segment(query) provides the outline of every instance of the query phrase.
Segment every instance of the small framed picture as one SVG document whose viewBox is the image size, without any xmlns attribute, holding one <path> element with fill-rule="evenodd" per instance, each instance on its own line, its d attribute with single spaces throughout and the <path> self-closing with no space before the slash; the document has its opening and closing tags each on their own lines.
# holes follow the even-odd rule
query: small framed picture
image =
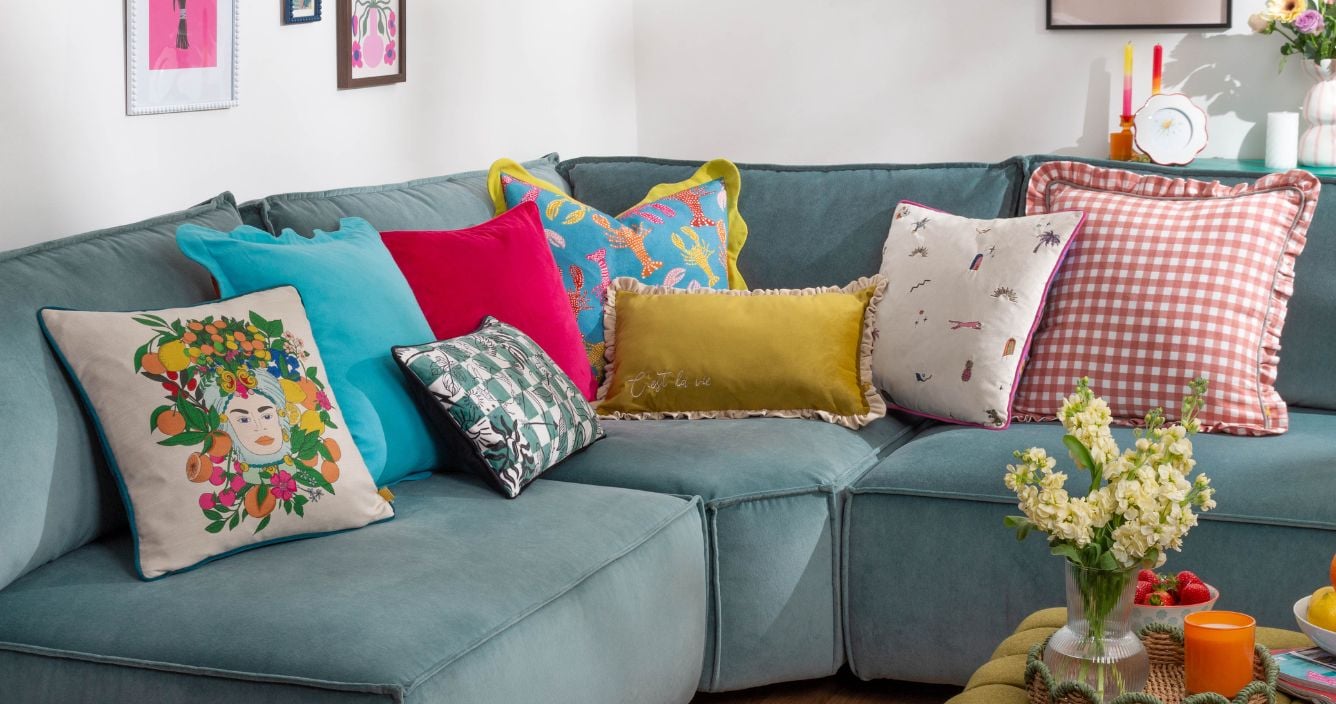
<svg viewBox="0 0 1336 704">
<path fill-rule="evenodd" d="M 284 24 L 290 24 L 316 22 L 321 21 L 322 11 L 322 0 L 282 0 L 284 8 Z"/>
<path fill-rule="evenodd" d="M 406 81 L 406 33 L 405 0 L 335 0 L 337 7 L 338 36 L 337 47 L 338 60 L 337 73 L 339 89 L 359 88 L 397 83 Z"/>
<path fill-rule="evenodd" d="M 1231 0 L 1137 0 L 1047 0 L 1047 29 L 1228 29 L 1231 25 Z"/>
<path fill-rule="evenodd" d="M 239 51 L 238 13 L 240 0 L 126 0 L 126 28 L 127 114 L 136 115 L 231 108 L 239 104 L 237 70 Z"/>
</svg>

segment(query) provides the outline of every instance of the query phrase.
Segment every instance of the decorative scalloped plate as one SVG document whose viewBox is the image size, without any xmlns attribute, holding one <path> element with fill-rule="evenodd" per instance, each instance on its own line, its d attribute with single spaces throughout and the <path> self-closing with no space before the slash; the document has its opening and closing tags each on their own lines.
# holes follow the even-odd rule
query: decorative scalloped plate
<svg viewBox="0 0 1336 704">
<path fill-rule="evenodd" d="M 1132 120 L 1135 128 L 1134 136 L 1136 147 L 1143 152 L 1155 163 L 1163 165 L 1184 165 L 1189 163 L 1208 145 L 1207 114 L 1184 94 L 1161 94 L 1153 95 L 1137 112 Z"/>
</svg>

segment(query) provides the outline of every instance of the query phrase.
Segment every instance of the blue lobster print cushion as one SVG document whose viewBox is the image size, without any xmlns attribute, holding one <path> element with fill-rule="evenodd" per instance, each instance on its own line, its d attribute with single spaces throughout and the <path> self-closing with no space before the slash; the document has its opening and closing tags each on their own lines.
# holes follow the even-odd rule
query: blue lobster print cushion
<svg viewBox="0 0 1336 704">
<path fill-rule="evenodd" d="M 483 478 L 507 498 L 514 498 L 544 471 L 603 437 L 604 431 L 582 393 L 534 341 L 515 328 L 488 316 L 474 333 L 429 344 L 393 348 L 393 354 L 410 382 L 419 388 L 442 436 L 460 463 Z"/>
<path fill-rule="evenodd" d="M 603 310 L 609 284 L 613 278 L 630 277 L 647 284 L 686 289 L 746 288 L 736 268 L 737 257 L 747 236 L 746 226 L 736 209 L 741 180 L 735 165 L 723 159 L 706 163 L 687 181 L 656 186 L 641 203 L 615 217 L 568 197 L 558 188 L 538 178 L 510 159 L 494 162 L 489 175 L 489 186 L 498 214 L 527 201 L 538 205 L 548 242 L 551 246 L 596 379 L 602 381 L 605 353 Z"/>
<path fill-rule="evenodd" d="M 877 336 L 872 363 L 874 384 L 886 394 L 891 405 L 904 411 L 949 422 L 999 429 L 1009 426 L 1012 404 L 1031 340 L 1040 321 L 1047 293 L 1066 253 L 1084 221 L 1084 212 L 1070 211 L 1007 219 L 977 220 L 957 216 L 904 201 L 896 207 L 884 248 L 880 273 L 891 283 L 886 297 L 896 305 L 882 305 L 877 312 Z"/>
<path fill-rule="evenodd" d="M 129 312 L 92 312 L 44 309 L 39 316 L 44 330 L 88 406 L 125 503 L 136 550 L 136 570 L 142 579 L 154 579 L 244 550 L 272 543 L 360 527 L 393 517 L 391 506 L 380 496 L 346 422 L 297 290 L 287 286 L 187 308 Z"/>
</svg>

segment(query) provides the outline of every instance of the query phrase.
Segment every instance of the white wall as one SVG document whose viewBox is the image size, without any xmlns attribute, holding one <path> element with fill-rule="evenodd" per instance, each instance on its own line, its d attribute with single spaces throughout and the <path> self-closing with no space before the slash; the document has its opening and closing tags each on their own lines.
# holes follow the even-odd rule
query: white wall
<svg viewBox="0 0 1336 704">
<path fill-rule="evenodd" d="M 76 2 L 5 2 L 4 23 L 10 30 L 0 48 L 0 184 L 0 250 L 174 211 L 230 189 L 242 200 L 277 192 L 378 183 L 487 167 L 497 157 L 533 158 L 555 149 L 569 155 L 634 152 L 636 127 L 631 3 L 620 0 L 507 0 L 503 2 L 410 0 L 408 10 L 408 82 L 396 86 L 336 91 L 334 0 L 325 0 L 325 19 L 317 24 L 282 26 L 279 0 L 241 0 L 241 105 L 228 111 L 125 117 L 123 1 L 87 0 Z"/>
<path fill-rule="evenodd" d="M 686 158 L 722 156 L 745 161 L 814 163 L 994 160 L 1025 152 L 1103 156 L 1121 104 L 1122 45 L 1130 39 L 1138 48 L 1134 108 L 1148 96 L 1152 44 L 1165 44 L 1165 90 L 1186 92 L 1209 110 L 1211 143 L 1203 156 L 1259 158 L 1264 151 L 1266 112 L 1297 109 L 1308 84 L 1295 60 L 1278 74 L 1278 38 L 1248 35 L 1246 16 L 1264 6 L 1263 0 L 1234 0 L 1234 29 L 1225 34 L 1176 34 L 1145 31 L 1045 31 L 1044 0 L 965 0 L 917 2 L 894 0 L 636 0 L 639 151 L 650 155 Z"/>
</svg>

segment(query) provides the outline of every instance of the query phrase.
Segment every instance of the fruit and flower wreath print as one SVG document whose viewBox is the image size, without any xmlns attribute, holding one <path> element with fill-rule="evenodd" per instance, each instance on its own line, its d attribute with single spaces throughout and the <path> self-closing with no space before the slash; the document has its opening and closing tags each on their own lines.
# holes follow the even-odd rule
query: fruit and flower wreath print
<svg viewBox="0 0 1336 704">
<path fill-rule="evenodd" d="M 296 289 L 284 287 L 188 308 L 120 313 L 43 309 L 41 323 L 93 415 L 126 506 L 135 539 L 139 576 L 149 580 L 242 550 L 272 542 L 355 528 L 393 517 L 393 508 L 380 496 L 344 422 Z"/>
</svg>

